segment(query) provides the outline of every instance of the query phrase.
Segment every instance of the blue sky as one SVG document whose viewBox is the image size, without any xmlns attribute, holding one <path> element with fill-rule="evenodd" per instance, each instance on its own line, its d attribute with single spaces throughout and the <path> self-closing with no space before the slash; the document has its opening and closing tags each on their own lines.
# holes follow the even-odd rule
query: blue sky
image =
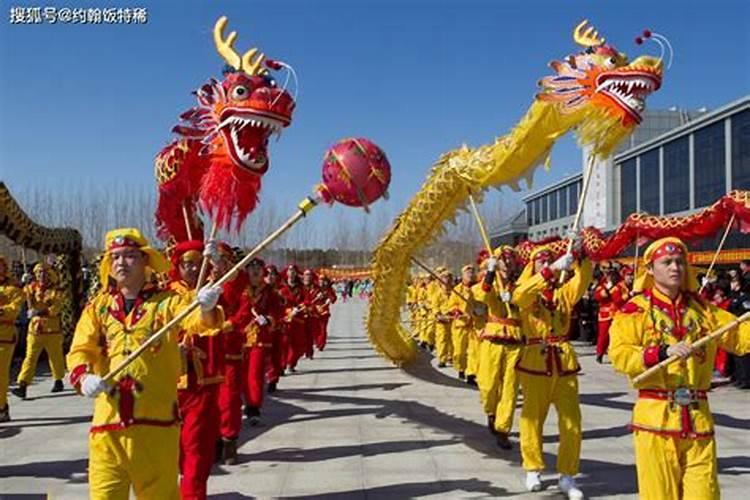
<svg viewBox="0 0 750 500">
<path fill-rule="evenodd" d="M 387 152 L 394 169 L 390 203 L 396 211 L 414 194 L 438 155 L 462 144 L 480 145 L 510 130 L 532 102 L 537 80 L 548 72 L 547 63 L 577 50 L 570 33 L 579 20 L 587 17 L 611 43 L 629 55 L 658 54 L 655 46 L 636 46 L 632 40 L 645 27 L 669 36 L 677 54 L 661 91 L 649 98 L 650 108 L 718 106 L 747 93 L 750 88 L 750 3 L 746 1 L 527 1 L 473 0 L 436 1 L 416 0 L 382 1 L 173 1 L 117 0 L 106 5 L 148 8 L 148 25 L 9 25 L 8 9 L 18 5 L 92 7 L 96 1 L 32 2 L 3 0 L 0 30 L 0 177 L 14 189 L 41 181 L 54 185 L 86 182 L 103 188 L 118 183 L 139 185 L 153 190 L 153 157 L 171 138 L 170 131 L 180 113 L 195 103 L 190 92 L 211 77 L 219 77 L 223 62 L 215 52 L 210 31 L 221 14 L 229 16 L 229 28 L 239 31 L 238 51 L 256 45 L 272 58 L 285 60 L 296 68 L 300 78 L 300 93 L 294 123 L 271 149 L 272 167 L 265 179 L 263 196 L 290 203 L 304 196 L 319 179 L 321 154 L 338 139 L 354 135 L 370 137 Z M 552 172 L 539 174 L 535 186 L 541 186 L 580 169 L 580 154 L 571 138 L 562 140 L 552 152 Z"/>
</svg>

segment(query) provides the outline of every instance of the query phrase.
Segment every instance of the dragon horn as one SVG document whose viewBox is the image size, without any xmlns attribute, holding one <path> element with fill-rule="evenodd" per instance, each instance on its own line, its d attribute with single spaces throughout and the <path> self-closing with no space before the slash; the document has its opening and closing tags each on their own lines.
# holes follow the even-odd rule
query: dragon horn
<svg viewBox="0 0 750 500">
<path fill-rule="evenodd" d="M 233 44 L 237 37 L 237 32 L 233 31 L 224 39 L 224 29 L 228 22 L 227 16 L 222 16 L 216 22 L 213 33 L 214 41 L 217 51 L 228 64 L 237 70 L 242 71 L 249 75 L 258 75 L 267 70 L 261 68 L 266 55 L 262 53 L 258 54 L 258 48 L 250 48 L 244 55 L 240 56 L 234 48 Z"/>
<path fill-rule="evenodd" d="M 596 47 L 605 43 L 605 39 L 599 35 L 593 26 L 588 25 L 588 20 L 585 19 L 577 25 L 573 33 L 573 37 L 576 43 L 585 47 Z"/>
</svg>

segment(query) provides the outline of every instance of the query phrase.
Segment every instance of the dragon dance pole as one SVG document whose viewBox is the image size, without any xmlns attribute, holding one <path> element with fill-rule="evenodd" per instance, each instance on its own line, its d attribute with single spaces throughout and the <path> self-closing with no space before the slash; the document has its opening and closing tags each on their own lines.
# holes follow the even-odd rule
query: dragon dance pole
<svg viewBox="0 0 750 500">
<path fill-rule="evenodd" d="M 489 237 L 479 212 L 473 195 L 469 192 L 469 199 L 473 214 L 478 226 L 485 246 L 490 256 L 493 256 L 493 251 Z M 496 287 L 499 288 L 499 294 L 505 291 L 504 285 L 498 275 L 494 281 Z M 503 301 L 505 305 L 506 311 L 510 317 L 511 312 L 508 303 Z"/>
<path fill-rule="evenodd" d="M 430 268 L 416 258 L 412 256 L 411 259 L 415 264 L 424 270 L 439 281 L 444 284 L 449 284 L 441 277 Z M 457 291 L 452 287 L 451 288 L 452 292 L 466 303 L 470 303 L 470 300 Z"/>
<path fill-rule="evenodd" d="M 196 289 L 200 289 L 205 281 L 206 276 L 208 267 L 208 263 L 209 259 L 204 255 L 202 261 L 198 279 Z M 214 220 L 207 242 L 215 240 L 218 230 L 218 225 Z"/>
<path fill-rule="evenodd" d="M 371 204 L 385 194 L 390 180 L 390 165 L 383 151 L 376 145 L 367 139 L 359 138 L 356 152 L 352 143 L 356 139 L 346 139 L 338 142 L 324 155 L 323 176 L 323 184 L 317 187 L 315 195 L 307 197 L 299 203 L 297 211 L 284 223 L 262 241 L 211 286 L 220 287 L 231 279 L 259 253 L 303 218 L 321 201 L 331 204 L 335 201 L 351 206 L 362 206 L 366 203 Z M 174 327 L 180 323 L 200 305 L 195 299 L 171 320 L 151 336 L 116 367 L 103 377 L 104 382 L 109 382 L 146 350 Z M 331 158 L 331 150 L 337 150 L 339 153 L 334 162 Z M 345 176 L 339 175 L 343 169 L 347 171 L 346 182 L 339 182 Z M 215 238 L 216 223 L 211 232 Z M 366 199 L 360 198 L 363 193 Z"/>
<path fill-rule="evenodd" d="M 728 234 L 732 227 L 736 218 L 734 213 L 725 229 L 724 233 L 721 239 L 718 247 L 712 258 L 712 260 L 706 274 L 706 279 L 710 275 L 715 265 L 719 255 L 723 247 Z M 702 283 L 698 293 L 700 294 L 705 288 L 705 283 L 706 282 Z"/>
<path fill-rule="evenodd" d="M 693 352 L 698 349 L 721 336 L 721 335 L 738 326 L 742 322 L 750 320 L 750 311 L 747 312 L 709 334 L 703 337 L 690 346 Z M 681 358 L 673 355 L 648 369 L 633 379 L 632 382 L 635 386 L 650 377 L 655 373 Z"/>
<path fill-rule="evenodd" d="M 588 158 L 587 166 L 583 181 L 581 194 L 579 198 L 577 210 L 571 231 L 576 232 L 580 229 L 580 225 L 583 209 L 587 195 L 594 166 L 596 155 L 591 153 Z M 571 237 L 566 254 L 572 254 L 574 241 Z M 560 275 L 560 283 L 564 282 L 566 278 L 566 272 L 564 269 Z"/>
<path fill-rule="evenodd" d="M 188 237 L 188 240 L 193 240 L 192 232 L 189 220 L 189 218 L 186 206 L 184 202 L 182 204 L 182 212 L 185 224 L 187 237 Z"/>
</svg>

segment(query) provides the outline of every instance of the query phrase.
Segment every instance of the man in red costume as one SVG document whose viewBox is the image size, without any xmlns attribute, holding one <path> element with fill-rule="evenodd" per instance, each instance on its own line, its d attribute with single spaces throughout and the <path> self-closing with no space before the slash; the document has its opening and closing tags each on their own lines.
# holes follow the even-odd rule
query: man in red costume
<svg viewBox="0 0 750 500">
<path fill-rule="evenodd" d="M 239 326 L 240 320 L 238 313 L 240 302 L 239 298 L 247 285 L 247 275 L 240 271 L 237 276 L 223 285 L 223 292 L 220 302 L 227 319 L 223 327 L 225 357 L 224 378 L 219 390 L 220 426 L 220 462 L 230 466 L 236 463 L 236 443 L 241 429 L 242 413 L 243 362 L 244 334 Z M 217 279 L 225 274 L 234 264 L 234 252 L 230 246 L 222 242 L 216 243 L 209 241 L 204 253 L 210 256 L 213 265 L 212 278 Z"/>
<path fill-rule="evenodd" d="M 182 424 L 180 438 L 180 468 L 181 472 L 180 491 L 183 499 L 205 499 L 207 495 L 207 482 L 213 462 L 220 419 L 218 401 L 219 385 L 223 379 L 224 360 L 223 335 L 218 329 L 213 329 L 210 336 L 191 330 L 181 330 L 179 339 L 185 371 L 178 383 L 178 399 Z M 186 304 L 192 302 L 202 260 L 203 242 L 194 240 L 178 243 L 171 256 L 170 280 L 169 289 L 181 296 Z"/>
<path fill-rule="evenodd" d="M 319 351 L 324 351 L 327 341 L 327 336 L 328 324 L 331 316 L 330 309 L 331 304 L 336 303 L 336 294 L 332 286 L 330 279 L 326 276 L 322 276 L 320 280 L 320 291 L 321 295 L 320 304 L 316 306 L 318 313 L 317 331 L 315 337 L 315 345 Z"/>
<path fill-rule="evenodd" d="M 278 382 L 281 374 L 285 368 L 283 334 L 284 326 L 282 322 L 282 316 L 280 316 L 276 322 L 272 325 L 271 346 L 266 376 L 268 383 L 268 392 L 273 393 L 277 390 Z M 265 269 L 265 281 L 268 285 L 271 291 L 276 295 L 279 308 L 279 313 L 283 316 L 284 304 L 284 300 L 279 291 L 279 274 L 275 265 L 267 265 Z"/>
<path fill-rule="evenodd" d="M 594 291 L 594 299 L 599 303 L 598 322 L 598 330 L 596 352 L 596 361 L 601 364 L 604 356 L 607 352 L 609 344 L 609 331 L 614 313 L 629 299 L 629 289 L 620 281 L 618 271 L 611 266 L 602 266 L 603 275 Z"/>
<path fill-rule="evenodd" d="M 305 299 L 303 286 L 299 278 L 299 270 L 296 265 L 290 264 L 286 270 L 284 283 L 279 291 L 284 300 L 284 312 L 283 321 L 285 325 L 286 365 L 291 372 L 295 372 L 297 363 L 305 352 L 305 332 L 306 314 L 304 304 Z"/>
<path fill-rule="evenodd" d="M 251 425 L 258 425 L 263 399 L 265 360 L 272 346 L 274 327 L 279 321 L 281 314 L 281 306 L 278 296 L 271 286 L 264 281 L 264 263 L 260 258 L 255 258 L 247 265 L 248 285 L 241 295 L 239 309 L 237 315 L 237 327 L 245 334 L 246 361 L 245 396 L 246 405 L 245 413 L 249 420 Z"/>
<path fill-rule="evenodd" d="M 317 307 L 321 302 L 322 296 L 318 287 L 318 280 L 317 275 L 313 270 L 308 268 L 303 273 L 302 279 L 304 303 L 304 312 L 306 316 L 304 335 L 305 343 L 304 354 L 309 359 L 313 359 L 314 353 L 314 345 L 315 337 L 320 319 Z"/>
</svg>

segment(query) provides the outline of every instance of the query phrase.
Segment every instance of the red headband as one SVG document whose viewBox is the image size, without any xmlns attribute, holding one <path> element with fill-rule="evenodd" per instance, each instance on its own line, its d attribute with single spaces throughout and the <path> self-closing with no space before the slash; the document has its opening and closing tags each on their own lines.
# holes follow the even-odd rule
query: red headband
<svg viewBox="0 0 750 500">
<path fill-rule="evenodd" d="M 671 241 L 667 241 L 661 245 L 652 253 L 650 261 L 652 263 L 661 258 L 668 256 L 684 256 L 685 254 L 683 248 Z"/>
<path fill-rule="evenodd" d="M 116 250 L 116 249 L 128 247 L 131 248 L 141 248 L 141 246 L 135 241 L 123 236 L 116 236 L 112 241 L 109 247 L 108 246 L 108 251 Z"/>
</svg>

